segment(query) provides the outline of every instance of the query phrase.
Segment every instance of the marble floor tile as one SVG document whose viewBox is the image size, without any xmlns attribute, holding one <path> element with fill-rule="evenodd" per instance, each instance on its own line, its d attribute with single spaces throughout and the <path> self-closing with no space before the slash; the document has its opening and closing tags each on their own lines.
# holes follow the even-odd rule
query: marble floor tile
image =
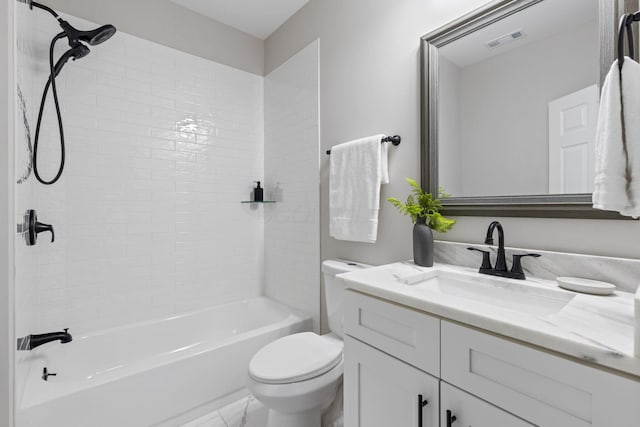
<svg viewBox="0 0 640 427">
<path fill-rule="evenodd" d="M 254 397 L 249 395 L 220 409 L 181 426 L 182 427 L 265 427 L 267 422 L 268 410 L 259 402 Z"/>
<path fill-rule="evenodd" d="M 252 396 L 250 395 L 246 398 L 221 408 L 219 412 L 224 421 L 226 421 L 229 427 L 262 427 L 266 426 L 268 410 Z"/>
</svg>

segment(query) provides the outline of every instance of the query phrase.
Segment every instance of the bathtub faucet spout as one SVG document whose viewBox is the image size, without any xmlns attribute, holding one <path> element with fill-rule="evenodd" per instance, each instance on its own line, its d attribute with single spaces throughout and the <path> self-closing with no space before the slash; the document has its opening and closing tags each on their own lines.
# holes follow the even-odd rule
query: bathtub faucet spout
<svg viewBox="0 0 640 427">
<path fill-rule="evenodd" d="M 57 340 L 64 344 L 72 341 L 72 336 L 68 332 L 68 328 L 64 328 L 64 332 L 55 332 L 49 333 L 28 335 L 24 337 L 17 339 L 17 350 L 22 351 L 27 350 L 31 350 L 39 346 L 52 341 Z"/>
</svg>

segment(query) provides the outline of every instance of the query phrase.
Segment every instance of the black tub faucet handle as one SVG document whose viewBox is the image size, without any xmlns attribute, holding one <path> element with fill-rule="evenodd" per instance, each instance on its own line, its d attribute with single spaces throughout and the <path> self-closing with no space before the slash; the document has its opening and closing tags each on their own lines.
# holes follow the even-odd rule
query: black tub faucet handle
<svg viewBox="0 0 640 427">
<path fill-rule="evenodd" d="M 30 209 L 26 211 L 24 218 L 24 223 L 22 227 L 18 226 L 18 231 L 24 233 L 27 246 L 32 246 L 36 244 L 39 232 L 51 232 L 51 242 L 55 242 L 55 234 L 53 226 L 49 224 L 42 223 L 38 221 L 37 212 L 34 210 Z"/>
<path fill-rule="evenodd" d="M 51 233 L 51 242 L 53 243 L 55 240 L 55 234 L 53 226 L 49 224 L 45 224 L 40 222 L 36 222 L 35 226 L 35 230 L 37 234 L 41 233 L 42 232 L 47 231 Z"/>
</svg>

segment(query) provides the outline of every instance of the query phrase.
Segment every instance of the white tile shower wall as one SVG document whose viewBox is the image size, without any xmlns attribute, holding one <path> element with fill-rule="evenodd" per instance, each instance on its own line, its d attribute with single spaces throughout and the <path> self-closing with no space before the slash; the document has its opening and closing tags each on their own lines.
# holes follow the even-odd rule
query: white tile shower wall
<svg viewBox="0 0 640 427">
<path fill-rule="evenodd" d="M 63 112 L 67 146 L 66 168 L 61 181 L 50 187 L 35 183 L 33 175 L 17 188 L 17 214 L 28 208 L 37 208 L 40 221 L 55 225 L 56 243 L 41 235 L 36 247 L 26 248 L 21 241 L 17 241 L 17 296 L 31 322 L 18 322 L 18 333 L 42 332 L 68 327 L 75 333 L 105 328 L 260 294 L 263 290 L 263 212 L 239 204 L 250 195 L 251 182 L 263 177 L 263 78 L 119 32 L 109 42 L 93 47 L 90 55 L 77 61 L 69 61 L 57 81 Z M 18 69 L 33 136 L 41 91 L 47 76 L 49 40 L 59 31 L 56 21 L 46 14 L 33 12 L 20 13 L 19 27 L 26 46 L 19 59 Z M 55 116 L 49 104 L 44 117 L 39 166 L 44 177 L 54 176 L 59 156 Z M 80 28 L 92 28 L 96 25 L 70 16 L 68 20 Z M 69 46 L 60 43 L 60 53 Z"/>
<path fill-rule="evenodd" d="M 319 195 L 319 41 L 315 41 L 265 77 L 265 168 L 266 196 L 274 198 L 278 203 L 265 206 L 265 294 L 313 315 L 315 329 L 319 331 L 320 286 Z"/>
<path fill-rule="evenodd" d="M 14 292 L 15 304 L 15 314 L 14 323 L 17 336 L 22 336 L 31 331 L 38 330 L 37 315 L 35 309 L 38 301 L 36 276 L 38 269 L 37 261 L 26 246 L 23 239 L 19 237 L 15 243 L 14 261 L 15 265 L 15 288 Z M 24 110 L 26 100 L 35 98 L 34 87 L 29 80 L 27 73 L 18 73 L 16 79 L 18 86 L 18 99 L 16 99 L 15 132 L 15 167 L 16 181 L 21 182 L 16 188 L 14 204 L 16 209 L 16 218 L 24 213 L 27 208 L 34 205 L 36 198 L 32 180 L 22 181 L 30 173 L 28 166 L 29 162 L 28 147 L 29 136 L 26 132 Z M 35 64 L 33 53 L 35 49 L 34 42 L 30 36 L 36 32 L 35 20 L 28 18 L 30 12 L 27 8 L 16 5 L 16 62 L 24 67 L 34 68 Z M 18 352 L 15 358 L 15 406 L 20 407 L 29 367 L 25 362 L 29 357 L 28 352 Z"/>
</svg>

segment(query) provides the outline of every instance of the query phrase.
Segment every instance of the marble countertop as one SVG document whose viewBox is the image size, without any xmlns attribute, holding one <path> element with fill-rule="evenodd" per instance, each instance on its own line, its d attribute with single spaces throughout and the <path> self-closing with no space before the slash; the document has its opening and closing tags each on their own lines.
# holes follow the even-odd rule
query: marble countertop
<svg viewBox="0 0 640 427">
<path fill-rule="evenodd" d="M 637 295 L 618 291 L 609 296 L 596 296 L 577 293 L 560 289 L 555 281 L 532 278 L 523 281 L 491 277 L 505 287 L 525 284 L 532 295 L 550 290 L 564 293 L 569 302 L 556 312 L 536 314 L 527 312 L 514 306 L 503 307 L 463 296 L 446 294 L 413 284 L 440 271 L 462 273 L 470 280 L 482 280 L 482 276 L 474 269 L 443 264 L 435 264 L 432 268 L 420 267 L 410 262 L 399 262 L 340 275 L 345 281 L 348 288 L 444 318 L 452 320 L 580 359 L 592 364 L 610 368 L 629 374 L 640 377 L 640 357 L 634 357 L 634 304 L 640 305 L 640 289 Z"/>
</svg>

